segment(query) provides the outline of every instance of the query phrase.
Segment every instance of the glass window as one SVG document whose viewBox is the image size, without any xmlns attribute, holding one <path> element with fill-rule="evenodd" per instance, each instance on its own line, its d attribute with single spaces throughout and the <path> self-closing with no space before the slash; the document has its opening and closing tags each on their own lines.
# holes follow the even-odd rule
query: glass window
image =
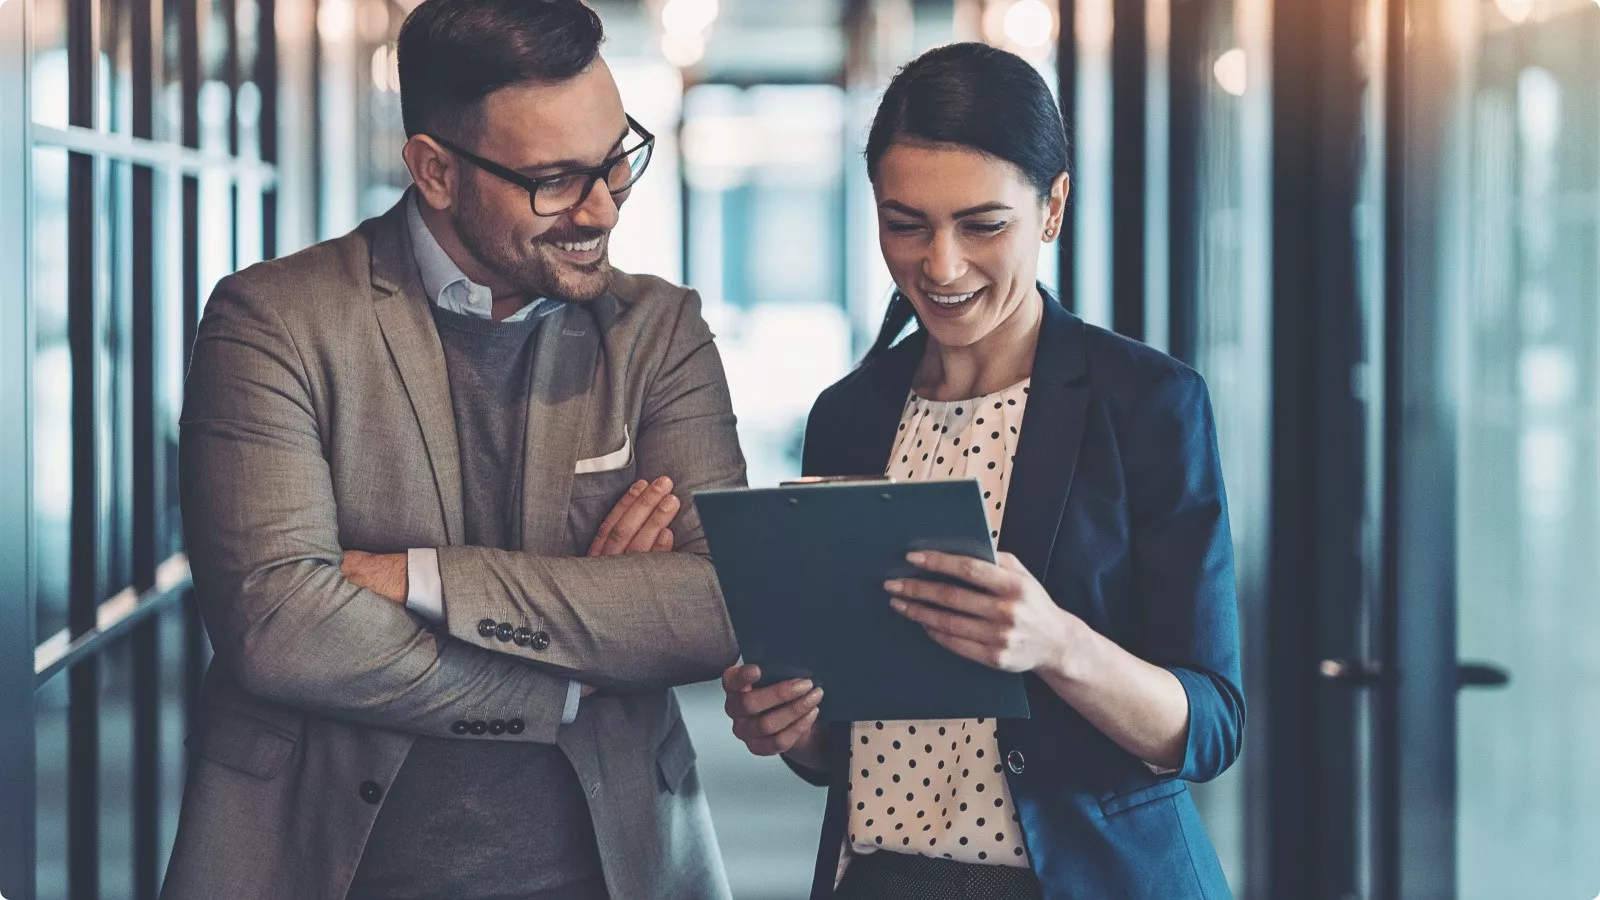
<svg viewBox="0 0 1600 900">
<path fill-rule="evenodd" d="M 40 147 L 33 149 L 33 197 L 31 290 L 35 337 L 32 414 L 34 539 L 36 572 L 37 635 L 42 642 L 66 627 L 70 569 L 70 519 L 73 498 L 71 401 L 73 378 L 68 333 L 68 221 L 67 208 L 68 154 L 64 149 Z"/>
</svg>

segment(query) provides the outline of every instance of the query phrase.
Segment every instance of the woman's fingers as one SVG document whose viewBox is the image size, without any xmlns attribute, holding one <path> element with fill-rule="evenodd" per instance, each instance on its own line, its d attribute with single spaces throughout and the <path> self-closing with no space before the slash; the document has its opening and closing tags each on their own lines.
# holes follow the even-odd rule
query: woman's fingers
<svg viewBox="0 0 1600 900">
<path fill-rule="evenodd" d="M 762 756 L 772 756 L 788 752 L 809 734 L 816 724 L 820 710 L 814 708 L 792 724 L 778 733 L 769 737 L 745 742 L 752 753 Z"/>
<path fill-rule="evenodd" d="M 771 739 L 792 728 L 795 724 L 809 716 L 818 709 L 824 692 L 819 688 L 813 688 L 798 698 L 757 715 L 733 719 L 732 731 L 734 735 L 747 743 Z"/>
<path fill-rule="evenodd" d="M 745 668 L 755 670 L 755 678 L 741 677 L 734 689 L 729 689 L 725 681 L 725 710 L 729 717 L 736 720 L 757 717 L 783 705 L 800 699 L 813 689 L 814 685 L 807 679 L 790 679 L 760 688 L 754 687 L 755 681 L 759 679 L 759 669 L 751 666 Z"/>
<path fill-rule="evenodd" d="M 930 630 L 934 630 L 979 643 L 989 643 L 996 635 L 996 630 L 991 623 L 965 614 L 952 612 L 919 602 L 908 601 L 895 596 L 889 603 L 896 612 Z"/>
<path fill-rule="evenodd" d="M 997 598 L 992 595 L 975 591 L 965 587 L 917 579 L 908 578 L 887 580 L 882 587 L 893 597 L 914 601 L 980 618 L 987 618 L 997 606 Z"/>
<path fill-rule="evenodd" d="M 906 558 L 911 564 L 928 571 L 955 578 L 981 591 L 998 595 L 1014 593 L 1018 588 L 1018 574 L 1001 566 L 971 557 L 931 551 L 909 553 Z"/>
<path fill-rule="evenodd" d="M 925 631 L 932 640 L 956 654 L 990 668 L 1000 668 L 1000 653 L 995 647 L 945 632 L 925 627 Z"/>
</svg>

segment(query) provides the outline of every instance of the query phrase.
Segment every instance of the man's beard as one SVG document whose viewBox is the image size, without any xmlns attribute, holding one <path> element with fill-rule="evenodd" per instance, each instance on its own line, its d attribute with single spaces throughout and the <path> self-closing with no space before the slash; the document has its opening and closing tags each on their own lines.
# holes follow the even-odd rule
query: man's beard
<svg viewBox="0 0 1600 900">
<path fill-rule="evenodd" d="M 603 245 L 599 263 L 586 267 L 565 265 L 551 258 L 554 243 L 582 243 L 606 235 L 602 230 L 577 227 L 564 222 L 541 235 L 536 245 L 521 245 L 504 230 L 494 229 L 490 216 L 484 215 L 473 179 L 467 179 L 457 199 L 453 221 L 456 232 L 466 249 L 482 264 L 501 278 L 514 290 L 527 299 L 544 298 L 584 303 L 597 299 L 609 289 L 612 270 Z"/>
</svg>

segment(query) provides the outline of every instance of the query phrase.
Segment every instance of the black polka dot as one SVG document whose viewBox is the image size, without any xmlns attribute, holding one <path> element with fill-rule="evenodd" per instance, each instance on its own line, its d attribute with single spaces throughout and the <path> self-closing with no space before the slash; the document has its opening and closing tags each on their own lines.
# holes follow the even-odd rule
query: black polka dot
<svg viewBox="0 0 1600 900">
<path fill-rule="evenodd" d="M 981 748 L 976 751 L 976 757 L 981 759 L 985 755 L 985 751 Z"/>
<path fill-rule="evenodd" d="M 874 819 L 868 818 L 864 824 L 869 827 L 874 823 Z"/>
<path fill-rule="evenodd" d="M 895 831 L 903 830 L 904 826 L 904 823 L 895 823 L 894 828 Z"/>
<path fill-rule="evenodd" d="M 967 837 L 963 836 L 963 837 L 959 838 L 959 843 L 964 846 L 970 842 Z"/>
<path fill-rule="evenodd" d="M 931 754 L 932 750 L 931 744 L 925 744 L 925 753 Z"/>
<path fill-rule="evenodd" d="M 994 802 L 995 807 L 999 808 L 1003 807 L 1004 803 L 1003 798 L 996 798 Z"/>
<path fill-rule="evenodd" d="M 976 791 L 980 793 L 984 792 L 986 788 L 986 784 L 980 783 L 976 787 Z"/>
<path fill-rule="evenodd" d="M 901 749 L 901 742 L 897 740 L 892 742 L 892 747 L 897 750 Z"/>
<path fill-rule="evenodd" d="M 954 439 L 952 443 L 953 446 L 959 446 L 960 442 L 960 438 L 959 437 L 955 439 Z"/>
<path fill-rule="evenodd" d="M 996 431 L 992 433 L 992 438 L 997 440 L 1001 437 L 1000 432 Z"/>
<path fill-rule="evenodd" d="M 1004 838 L 1003 832 L 997 832 L 995 838 L 997 842 L 1003 842 Z"/>
<path fill-rule="evenodd" d="M 920 819 L 925 817 L 925 811 L 919 810 L 916 817 Z"/>
<path fill-rule="evenodd" d="M 1017 847 L 1013 849 L 1014 856 L 1021 857 L 1024 852 L 1021 847 Z"/>
<path fill-rule="evenodd" d="M 875 723 L 875 727 L 879 730 L 882 730 L 884 727 L 884 723 L 880 721 Z"/>
<path fill-rule="evenodd" d="M 877 762 L 881 764 L 885 762 L 885 756 L 882 754 L 878 754 L 876 758 Z"/>
<path fill-rule="evenodd" d="M 907 801 L 912 801 L 914 798 L 914 794 L 909 792 L 906 794 Z"/>
<path fill-rule="evenodd" d="M 996 409 L 1001 409 L 1002 407 L 1002 403 L 998 402 L 997 401 L 994 405 L 995 410 Z"/>
<path fill-rule="evenodd" d="M 980 851 L 978 855 L 980 860 L 987 860 L 987 853 Z"/>
<path fill-rule="evenodd" d="M 986 819 L 983 817 L 978 817 L 975 824 L 979 827 L 983 827 L 986 823 Z"/>
<path fill-rule="evenodd" d="M 939 729 L 939 734 L 942 736 L 946 734 L 946 728 L 942 726 Z"/>
<path fill-rule="evenodd" d="M 887 808 L 887 814 L 892 815 L 895 813 L 895 807 L 891 806 Z"/>
<path fill-rule="evenodd" d="M 855 808 L 859 811 L 864 810 L 865 806 L 864 802 L 858 802 Z"/>
<path fill-rule="evenodd" d="M 931 779 L 926 777 L 922 780 L 925 787 L 931 787 Z"/>
<path fill-rule="evenodd" d="M 860 736 L 860 743 L 864 745 L 868 743 L 868 737 L 864 734 Z"/>
<path fill-rule="evenodd" d="M 878 788 L 875 791 L 876 796 L 882 797 L 884 792 L 882 788 Z"/>
<path fill-rule="evenodd" d="M 909 459 L 909 455 L 903 455 L 902 459 L 902 463 L 906 463 Z"/>
<path fill-rule="evenodd" d="M 935 459 L 936 464 L 944 464 L 944 457 L 941 456 Z"/>
<path fill-rule="evenodd" d="M 963 414 L 963 408 L 958 406 L 955 410 L 955 415 L 959 416 Z"/>
<path fill-rule="evenodd" d="M 883 836 L 878 836 L 874 839 L 879 846 L 883 843 Z"/>
<path fill-rule="evenodd" d="M 912 759 L 908 760 L 909 768 L 916 768 L 916 759 Z"/>
<path fill-rule="evenodd" d="M 988 468 L 991 470 L 996 469 L 997 463 L 992 461 L 988 463 Z"/>
<path fill-rule="evenodd" d="M 909 837 L 905 837 L 907 838 L 903 838 L 903 846 L 908 846 L 910 841 Z"/>
<path fill-rule="evenodd" d="M 893 774 L 891 777 L 894 782 L 898 784 L 902 777 L 898 774 Z"/>
<path fill-rule="evenodd" d="M 967 811 L 967 804 L 963 802 L 959 805 L 959 810 L 963 812 Z"/>
<path fill-rule="evenodd" d="M 976 446 L 976 445 L 971 448 L 971 452 L 975 454 L 981 452 L 981 446 Z"/>
</svg>

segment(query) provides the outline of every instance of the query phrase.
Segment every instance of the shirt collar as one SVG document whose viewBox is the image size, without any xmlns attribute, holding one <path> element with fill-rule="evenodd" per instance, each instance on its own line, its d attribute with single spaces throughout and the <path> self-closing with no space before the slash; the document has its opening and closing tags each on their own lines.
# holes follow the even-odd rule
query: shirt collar
<svg viewBox="0 0 1600 900">
<path fill-rule="evenodd" d="M 488 319 L 492 319 L 493 297 L 491 290 L 470 280 L 448 255 L 422 217 L 417 192 L 413 188 L 408 194 L 406 217 L 414 256 L 429 300 L 447 311 Z M 534 316 L 542 317 L 562 307 L 562 302 L 540 297 L 507 318 L 505 322 L 519 322 Z"/>
</svg>

